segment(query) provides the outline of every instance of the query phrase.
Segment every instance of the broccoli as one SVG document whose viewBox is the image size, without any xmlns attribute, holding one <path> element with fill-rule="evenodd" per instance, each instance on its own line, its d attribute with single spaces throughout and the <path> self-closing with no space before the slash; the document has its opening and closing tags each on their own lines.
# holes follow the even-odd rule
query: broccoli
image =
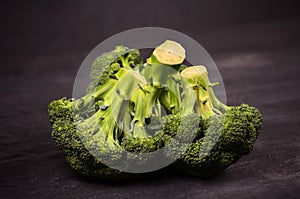
<svg viewBox="0 0 300 199">
<path fill-rule="evenodd" d="M 208 177 L 216 174 L 235 162 L 242 156 L 247 154 L 252 150 L 254 142 L 261 130 L 262 117 L 257 109 L 246 104 L 238 106 L 227 106 L 217 99 L 212 88 L 215 84 L 209 82 L 208 73 L 204 66 L 193 66 L 185 69 L 181 72 L 181 76 L 185 85 L 183 90 L 182 109 L 179 115 L 175 115 L 169 120 L 164 129 L 169 135 L 174 136 L 174 132 L 179 132 L 180 136 L 174 144 L 166 147 L 166 157 L 173 158 L 175 152 L 181 153 L 175 164 L 175 169 L 197 176 Z M 194 124 L 196 122 L 198 122 L 198 130 L 191 136 L 191 129 L 181 130 L 178 124 L 182 123 L 185 128 Z"/>
<path fill-rule="evenodd" d="M 262 117 L 257 109 L 245 104 L 238 106 L 227 106 L 217 99 L 213 91 L 213 86 L 218 85 L 209 81 L 207 69 L 203 66 L 192 66 L 188 67 L 182 64 L 185 58 L 185 50 L 179 43 L 167 40 L 156 48 L 143 65 L 138 49 L 129 49 L 123 46 L 117 46 L 113 51 L 103 54 L 94 61 L 91 68 L 90 81 L 86 95 L 79 99 L 70 99 L 64 98 L 54 101 L 49 104 L 48 110 L 52 127 L 52 137 L 72 169 L 84 176 L 109 179 L 127 177 L 135 175 L 126 171 L 131 163 L 144 168 L 153 156 L 144 154 L 149 154 L 163 148 L 165 159 L 174 160 L 174 168 L 187 173 L 198 176 L 211 176 L 221 171 L 252 150 L 254 142 L 260 132 Z"/>
<path fill-rule="evenodd" d="M 146 164 L 149 158 L 143 160 L 138 154 L 152 152 L 163 147 L 166 139 L 161 130 L 162 123 L 164 119 L 162 108 L 171 108 L 165 112 L 172 112 L 170 102 L 176 104 L 176 100 L 170 100 L 166 96 L 175 97 L 169 93 L 165 80 L 166 77 L 161 73 L 155 73 L 156 67 L 152 65 L 137 65 L 141 59 L 137 50 L 132 49 L 130 50 L 124 47 L 116 47 L 116 49 L 97 58 L 92 66 L 91 75 L 91 81 L 86 95 L 79 99 L 69 99 L 64 98 L 52 102 L 49 106 L 49 114 L 52 125 L 52 137 L 64 155 L 67 161 L 75 171 L 84 176 L 92 177 L 125 176 L 124 172 L 111 168 L 105 165 L 116 165 L 119 169 L 120 165 L 125 171 L 127 166 L 127 161 L 134 162 L 139 165 Z M 173 74 L 178 72 L 173 69 L 169 71 L 166 67 L 166 74 Z M 162 97 L 165 99 L 163 104 L 159 103 Z M 132 153 L 127 155 L 124 150 Z M 151 74 L 151 76 L 144 75 L 140 74 Z"/>
<path fill-rule="evenodd" d="M 54 101 L 49 105 L 49 110 L 50 120 L 52 124 L 52 137 L 56 144 L 59 150 L 61 151 L 65 158 L 67 163 L 71 166 L 71 168 L 81 175 L 85 177 L 93 178 L 96 176 L 106 177 L 110 179 L 115 177 L 119 177 L 129 175 L 120 171 L 112 168 L 110 168 L 103 164 L 92 155 L 86 148 L 80 138 L 80 135 L 76 128 L 74 121 L 74 114 L 72 110 L 72 98 L 71 100 L 64 98 L 61 99 Z"/>
<path fill-rule="evenodd" d="M 92 65 L 90 75 L 90 83 L 88 87 L 87 88 L 87 92 L 93 91 L 98 85 L 102 85 L 103 84 L 109 79 L 114 77 L 115 72 L 117 72 L 120 66 L 126 69 L 132 69 L 142 64 L 142 59 L 141 59 L 139 51 L 136 49 L 128 49 L 127 47 L 121 46 L 116 46 L 114 50 L 107 53 L 104 53 L 95 60 Z"/>
</svg>

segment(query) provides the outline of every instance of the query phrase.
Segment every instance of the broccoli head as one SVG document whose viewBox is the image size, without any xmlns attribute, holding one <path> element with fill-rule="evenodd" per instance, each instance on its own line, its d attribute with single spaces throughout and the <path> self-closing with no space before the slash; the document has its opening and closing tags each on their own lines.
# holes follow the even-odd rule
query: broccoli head
<svg viewBox="0 0 300 199">
<path fill-rule="evenodd" d="M 58 147 L 71 167 L 83 176 L 101 178 L 115 178 L 128 177 L 135 174 L 127 172 L 131 166 L 142 168 L 156 158 L 151 153 L 162 149 L 164 153 L 163 159 L 174 161 L 173 168 L 193 175 L 206 177 L 216 174 L 235 162 L 242 156 L 250 152 L 261 129 L 262 117 L 257 109 L 246 104 L 238 106 L 227 106 L 218 99 L 214 93 L 213 88 L 218 83 L 211 83 L 205 66 L 192 66 L 188 67 L 182 64 L 185 58 L 185 50 L 179 43 L 167 40 L 156 48 L 143 65 L 139 50 L 118 46 L 110 52 L 103 54 L 95 60 L 91 68 L 91 79 L 86 95 L 78 99 L 71 99 L 63 98 L 50 103 L 48 110 L 52 127 L 52 137 Z"/>
</svg>

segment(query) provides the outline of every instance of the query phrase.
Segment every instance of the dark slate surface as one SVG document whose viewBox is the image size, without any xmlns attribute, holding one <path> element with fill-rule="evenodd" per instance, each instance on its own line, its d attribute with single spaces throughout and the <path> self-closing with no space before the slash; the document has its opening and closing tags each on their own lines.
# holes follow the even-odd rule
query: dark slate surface
<svg viewBox="0 0 300 199">
<path fill-rule="evenodd" d="M 200 1 L 183 4 L 178 1 L 156 1 L 141 3 L 141 1 L 104 3 L 100 1 L 24 1 L 17 4 L 12 2 L 1 5 L 1 27 L 0 108 L 0 198 L 6 198 L 300 198 L 300 162 L 299 121 L 300 107 L 299 102 L 300 68 L 299 21 L 296 6 L 289 1 L 283 5 L 275 1 L 243 1 L 231 0 L 224 3 L 213 1 Z M 205 47 L 216 62 L 224 79 L 229 104 L 236 105 L 244 102 L 258 107 L 264 116 L 263 128 L 252 153 L 244 157 L 220 175 L 212 179 L 206 180 L 165 171 L 146 179 L 123 183 L 93 182 L 81 179 L 71 171 L 59 154 L 50 137 L 50 127 L 47 114 L 47 106 L 50 101 L 65 96 L 70 97 L 75 76 L 82 60 L 93 47 L 109 36 L 126 29 L 143 26 L 161 26 L 178 30 L 191 36 Z"/>
</svg>

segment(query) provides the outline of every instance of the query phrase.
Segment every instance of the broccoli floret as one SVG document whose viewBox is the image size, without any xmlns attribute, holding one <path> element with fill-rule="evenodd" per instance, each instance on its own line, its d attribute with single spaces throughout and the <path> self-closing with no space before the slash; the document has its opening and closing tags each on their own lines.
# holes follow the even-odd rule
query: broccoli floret
<svg viewBox="0 0 300 199">
<path fill-rule="evenodd" d="M 90 83 L 87 89 L 87 92 L 90 92 L 94 90 L 98 85 L 102 85 L 103 84 L 108 80 L 112 78 L 114 78 L 114 74 L 119 70 L 119 67 L 122 67 L 126 69 L 132 69 L 142 64 L 142 59 L 141 59 L 139 51 L 136 49 L 130 49 L 126 47 L 122 46 L 116 46 L 114 50 L 106 53 L 104 53 L 95 60 L 92 65 L 90 75 Z"/>
<path fill-rule="evenodd" d="M 204 136 L 204 130 L 206 127 L 206 121 L 202 119 L 200 115 L 196 113 L 191 113 L 193 114 L 185 115 L 177 114 L 169 115 L 165 124 L 163 128 L 164 133 L 174 138 L 176 135 L 176 139 L 182 142 L 186 143 L 190 143 Z"/>
<path fill-rule="evenodd" d="M 91 82 L 88 93 L 80 99 L 69 99 L 64 98 L 53 102 L 49 105 L 49 110 L 50 120 L 52 124 L 52 137 L 56 142 L 58 147 L 65 156 L 67 161 L 73 169 L 85 176 L 92 176 L 99 177 L 108 176 L 113 174 L 120 175 L 125 175 L 120 170 L 126 170 L 128 161 L 135 162 L 139 165 L 145 164 L 151 157 L 144 156 L 140 156 L 140 154 L 152 152 L 164 146 L 165 138 L 161 132 L 161 126 L 163 121 L 162 106 L 160 102 L 161 95 L 167 93 L 167 89 L 165 83 L 160 81 L 160 73 L 155 74 L 154 69 L 151 65 L 140 67 L 134 65 L 139 62 L 140 58 L 134 56 L 140 54 L 133 50 L 123 56 L 117 58 L 119 60 L 107 66 L 107 59 L 115 60 L 117 49 L 119 54 L 123 54 L 127 48 L 117 46 L 116 50 L 104 55 L 97 59 L 91 72 Z M 105 74 L 93 79 L 94 75 L 100 71 L 102 66 L 106 66 L 104 71 L 112 71 L 107 75 Z M 154 75 L 151 81 L 139 73 L 143 70 Z M 110 169 L 107 165 L 120 169 Z M 94 89 L 90 89 L 92 84 Z M 124 153 L 127 151 L 132 153 Z"/>
<path fill-rule="evenodd" d="M 76 128 L 73 115 L 72 105 L 72 101 L 65 98 L 54 101 L 49 105 L 49 110 L 50 120 L 52 124 L 52 133 L 51 135 L 57 146 L 62 153 L 65 157 L 66 161 L 71 167 L 74 170 L 84 177 L 88 177 L 92 178 L 100 175 L 103 177 L 125 176 L 129 174 L 123 173 L 118 170 L 110 168 L 103 164 L 98 160 L 88 151 L 84 145 Z"/>
<path fill-rule="evenodd" d="M 247 154 L 252 150 L 254 142 L 256 139 L 260 131 L 261 119 L 261 115 L 256 109 L 245 104 L 240 105 L 242 106 L 233 107 L 224 114 L 220 115 L 214 115 L 207 119 L 207 127 L 202 138 L 197 139 L 186 147 L 186 151 L 183 154 L 177 161 L 177 169 L 196 176 L 207 177 L 214 175 L 236 162 L 240 157 Z M 179 149 L 186 146 L 186 143 L 178 143 L 178 147 Z"/>
<path fill-rule="evenodd" d="M 172 118 L 178 118 L 182 117 L 182 123 L 178 119 L 168 122 L 165 128 L 170 129 L 167 132 L 177 131 L 181 124 L 185 128 L 192 126 L 195 122 L 199 123 L 199 129 L 194 137 L 191 144 L 181 137 L 191 136 L 188 131 L 178 131 L 180 134 L 175 142 L 171 145 L 165 148 L 167 158 L 174 158 L 174 154 L 182 153 L 175 164 L 176 169 L 186 172 L 193 175 L 205 177 L 211 176 L 216 174 L 235 162 L 242 156 L 247 154 L 252 150 L 254 142 L 261 130 L 262 117 L 257 109 L 245 104 L 238 106 L 227 106 L 217 99 L 212 88 L 213 84 L 209 82 L 207 70 L 204 66 L 195 66 L 187 68 L 181 72 L 184 84 L 182 104 L 181 112 Z M 189 120 L 184 119 L 184 114 Z"/>
</svg>

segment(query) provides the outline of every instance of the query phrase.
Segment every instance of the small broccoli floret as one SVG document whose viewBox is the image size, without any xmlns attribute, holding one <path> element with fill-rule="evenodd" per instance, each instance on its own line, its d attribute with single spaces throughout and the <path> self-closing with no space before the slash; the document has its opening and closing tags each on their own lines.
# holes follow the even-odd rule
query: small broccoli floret
<svg viewBox="0 0 300 199">
<path fill-rule="evenodd" d="M 142 64 L 142 59 L 141 59 L 139 51 L 135 49 L 128 49 L 127 47 L 121 46 L 116 46 L 114 50 L 106 53 L 104 53 L 95 60 L 92 65 L 90 75 L 90 83 L 87 89 L 87 93 L 93 91 L 98 85 L 102 85 L 103 84 L 108 80 L 112 78 L 114 78 L 114 74 L 118 71 L 120 67 L 127 69 L 132 69 Z"/>
<path fill-rule="evenodd" d="M 70 99 L 70 100 L 65 97 L 61 98 L 63 99 L 57 100 L 56 100 L 50 103 L 48 108 L 48 112 L 50 120 L 51 125 L 52 124 L 56 121 L 62 119 L 66 119 L 67 121 L 72 120 L 73 120 L 72 104 L 72 100 L 74 99 Z"/>
<path fill-rule="evenodd" d="M 190 143 L 204 136 L 204 130 L 206 127 L 206 121 L 202 119 L 201 119 L 200 115 L 196 113 L 191 113 L 193 114 L 185 115 L 177 114 L 173 115 L 169 115 L 165 124 L 163 127 L 163 132 L 164 130 L 165 134 L 172 136 L 170 137 L 175 137 L 176 135 L 176 139 L 182 142 L 186 143 Z"/>
<path fill-rule="evenodd" d="M 124 137 L 122 141 L 122 147 L 127 151 L 137 153 L 147 153 L 156 151 L 164 146 L 166 141 L 169 138 L 167 137 L 166 137 L 163 131 L 157 131 L 155 135 L 147 137 Z"/>
</svg>

